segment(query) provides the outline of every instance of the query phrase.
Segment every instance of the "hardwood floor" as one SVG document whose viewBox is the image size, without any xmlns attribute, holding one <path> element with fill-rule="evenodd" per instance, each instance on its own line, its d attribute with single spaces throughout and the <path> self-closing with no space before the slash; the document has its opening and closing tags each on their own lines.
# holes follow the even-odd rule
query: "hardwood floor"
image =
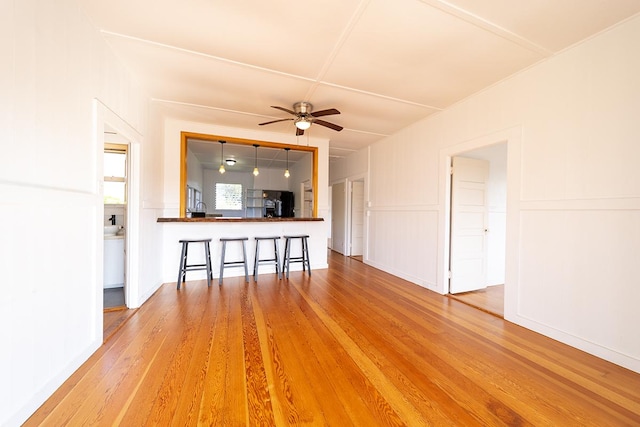
<svg viewBox="0 0 640 427">
<path fill-rule="evenodd" d="M 502 318 L 504 317 L 504 285 L 495 285 L 476 291 L 467 292 L 456 294 L 449 294 L 448 296 L 471 306 Z"/>
<path fill-rule="evenodd" d="M 103 339 L 105 343 L 110 339 L 112 335 L 116 333 L 136 311 L 136 309 L 128 309 L 123 307 L 104 309 L 103 314 Z"/>
<path fill-rule="evenodd" d="M 208 289 L 204 281 L 189 282 L 178 292 L 172 282 L 162 286 L 24 425 L 46 425 L 258 425 L 281 426 L 302 424 L 340 426 L 352 425 L 561 426 L 640 425 L 640 375 L 576 350 L 449 298 L 434 293 L 352 260 L 332 253 L 329 270 L 314 270 L 311 277 L 292 271 L 289 280 L 277 280 L 275 275 L 261 275 L 259 283 L 244 284 L 243 278 L 227 278 L 221 288 L 215 283 Z"/>
</svg>

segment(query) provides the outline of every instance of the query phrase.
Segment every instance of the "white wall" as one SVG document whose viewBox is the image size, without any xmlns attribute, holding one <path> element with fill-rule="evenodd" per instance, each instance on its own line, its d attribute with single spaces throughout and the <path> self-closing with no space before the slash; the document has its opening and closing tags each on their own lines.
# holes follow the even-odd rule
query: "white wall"
<svg viewBox="0 0 640 427">
<path fill-rule="evenodd" d="M 446 193 L 444 160 L 453 153 L 465 151 L 475 141 L 484 140 L 487 144 L 508 140 L 508 193 L 505 316 L 509 320 L 629 368 L 640 372 L 640 338 L 636 325 L 640 324 L 640 289 L 636 267 L 640 260 L 640 147 L 638 143 L 640 98 L 640 16 L 527 70 L 432 117 L 415 124 L 370 147 L 370 196 L 369 255 L 372 265 L 439 292 L 444 292 L 446 247 L 444 242 Z"/>
<path fill-rule="evenodd" d="M 369 203 L 367 229 L 368 242 L 366 262 L 378 268 L 433 290 L 437 290 L 438 256 L 438 238 L 442 233 L 438 231 L 438 220 L 440 212 L 438 183 L 439 165 L 439 154 L 437 140 L 432 140 L 434 131 L 422 124 L 409 127 L 397 134 L 369 147 L 369 174 L 368 197 Z"/>
<path fill-rule="evenodd" d="M 266 190 L 290 191 L 290 179 L 284 178 L 284 170 L 280 169 L 272 169 L 264 167 L 259 167 L 259 175 L 254 178 L 252 174 L 248 174 L 253 178 L 253 183 L 251 188 Z"/>
<path fill-rule="evenodd" d="M 187 185 L 192 187 L 198 190 L 203 193 L 205 192 L 205 184 L 204 171 L 201 163 L 195 155 L 191 150 L 187 150 L 187 162 L 188 166 L 187 171 Z M 219 173 L 217 169 L 215 171 Z"/>
<path fill-rule="evenodd" d="M 3 59 L 0 63 L 0 145 L 5 155 L 0 158 L 0 233 L 0 269 L 3 273 L 0 303 L 0 337 L 3 347 L 0 358 L 0 425 L 19 425 L 102 343 L 102 240 L 103 212 L 100 183 L 102 170 L 102 130 L 94 127 L 94 97 L 142 133 L 147 119 L 146 101 L 136 84 L 72 0 L 49 2 L 23 0 L 0 3 L 0 50 Z"/>
<path fill-rule="evenodd" d="M 150 104 L 149 109 L 149 118 L 147 130 L 142 146 L 138 148 L 137 158 L 139 163 L 135 166 L 140 172 L 139 194 L 137 195 L 139 204 L 139 227 L 138 234 L 133 237 L 130 231 L 127 236 L 128 245 L 133 239 L 138 239 L 140 251 L 136 254 L 137 260 L 129 254 L 131 263 L 138 265 L 137 270 L 130 273 L 138 278 L 137 294 L 132 295 L 132 302 L 129 307 L 139 307 L 157 290 L 162 283 L 161 258 L 163 235 L 163 229 L 157 221 L 164 211 L 163 188 L 164 172 L 163 168 L 164 148 L 162 142 L 163 130 L 162 123 L 163 119 L 157 110 L 157 106 Z M 131 202 L 127 208 L 131 210 Z M 136 149 L 132 154 L 136 155 Z"/>
<path fill-rule="evenodd" d="M 347 157 L 335 160 L 330 163 L 329 182 L 333 183 L 356 176 L 365 175 L 368 171 L 369 165 L 368 152 L 368 148 L 365 148 L 354 153 Z"/>
</svg>

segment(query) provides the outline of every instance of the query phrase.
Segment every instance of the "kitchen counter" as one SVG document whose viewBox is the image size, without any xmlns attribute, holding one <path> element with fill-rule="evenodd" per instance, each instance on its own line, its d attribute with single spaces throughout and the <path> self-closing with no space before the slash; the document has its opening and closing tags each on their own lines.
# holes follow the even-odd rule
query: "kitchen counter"
<svg viewBox="0 0 640 427">
<path fill-rule="evenodd" d="M 235 217 L 199 217 L 195 218 L 165 217 L 157 218 L 157 222 L 163 222 L 186 223 L 192 222 L 196 223 L 219 222 L 288 222 L 311 221 L 324 221 L 324 218 L 303 218 L 293 217 L 287 218 L 271 217 L 267 218 L 261 217 L 257 218 Z"/>
<path fill-rule="evenodd" d="M 256 237 L 295 235 L 303 234 L 308 235 L 309 252 L 312 270 L 328 268 L 327 258 L 328 224 L 323 218 L 272 218 L 218 217 L 190 218 L 169 217 L 161 217 L 157 219 L 158 227 L 162 228 L 161 236 L 163 251 L 162 274 L 163 282 L 175 282 L 179 265 L 181 247 L 179 243 L 180 239 L 211 239 L 211 258 L 214 269 L 213 275 L 217 278 L 221 252 L 220 238 L 228 238 L 247 237 L 247 254 L 249 271 L 253 270 Z M 189 263 L 200 263 L 204 262 L 202 245 L 197 245 L 189 249 Z M 241 245 L 232 244 L 227 249 L 227 260 L 241 259 Z M 187 280 L 199 280 L 206 278 L 206 273 L 202 271 L 187 272 Z M 225 270 L 225 276 L 239 276 L 244 274 L 243 268 Z M 259 268 L 261 274 L 272 273 L 274 266 L 264 265 Z M 300 254 L 300 243 L 294 240 L 291 254 Z M 303 269 L 301 263 L 291 264 L 291 271 Z M 279 249 L 282 256 L 284 248 L 284 239 L 280 239 Z M 263 256 L 267 256 L 269 248 L 266 244 L 261 250 L 265 252 Z"/>
<path fill-rule="evenodd" d="M 104 235 L 103 238 L 105 241 L 108 240 L 124 239 L 124 235 L 122 234 L 117 234 L 113 235 Z"/>
</svg>

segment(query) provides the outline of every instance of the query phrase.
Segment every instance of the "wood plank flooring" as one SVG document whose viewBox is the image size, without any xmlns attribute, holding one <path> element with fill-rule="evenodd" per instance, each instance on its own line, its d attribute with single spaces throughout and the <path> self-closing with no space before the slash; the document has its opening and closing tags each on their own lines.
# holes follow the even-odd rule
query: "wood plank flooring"
<svg viewBox="0 0 640 427">
<path fill-rule="evenodd" d="M 117 332 L 135 312 L 137 309 L 127 309 L 126 306 L 122 308 L 114 308 L 104 309 L 103 314 L 103 339 L 106 343 L 116 331 Z"/>
<path fill-rule="evenodd" d="M 504 317 L 504 285 L 495 285 L 480 290 L 455 294 L 449 294 L 448 296 L 471 306 L 502 318 Z"/>
<path fill-rule="evenodd" d="M 243 278 L 228 278 L 220 288 L 215 282 L 209 289 L 204 281 L 189 282 L 178 292 L 173 282 L 165 285 L 126 322 L 24 425 L 99 425 L 148 426 L 181 425 L 248 425 L 411 426 L 434 425 L 477 426 L 599 426 L 640 425 L 640 375 L 586 354 L 461 303 L 406 282 L 354 260 L 331 253 L 329 270 L 314 270 L 311 277 L 292 271 L 289 280 L 277 280 L 276 275 L 261 275 L 258 283 L 245 284 Z"/>
</svg>

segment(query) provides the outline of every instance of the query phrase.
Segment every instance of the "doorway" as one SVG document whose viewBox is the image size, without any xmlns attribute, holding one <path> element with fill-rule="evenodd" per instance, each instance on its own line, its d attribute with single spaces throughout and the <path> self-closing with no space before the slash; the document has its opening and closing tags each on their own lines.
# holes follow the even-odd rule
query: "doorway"
<svg viewBox="0 0 640 427">
<path fill-rule="evenodd" d="M 359 261 L 363 261 L 366 244 L 365 229 L 365 177 L 356 177 L 355 178 L 333 183 L 330 188 L 331 207 L 330 211 L 331 223 L 330 249 L 345 256 L 354 258 Z"/>
<path fill-rule="evenodd" d="M 506 246 L 507 142 L 457 153 L 452 157 L 451 192 L 449 209 L 450 215 L 449 254 L 449 294 L 452 298 L 501 317 L 504 317 L 504 294 Z"/>
<path fill-rule="evenodd" d="M 365 212 L 364 189 L 364 179 L 360 179 L 351 182 L 350 201 L 350 222 L 349 255 L 353 258 L 359 261 L 363 261 L 364 247 L 364 228 Z"/>
<path fill-rule="evenodd" d="M 346 182 L 339 182 L 333 184 L 331 188 L 331 249 L 343 255 L 347 255 L 346 238 L 347 213 L 346 206 L 347 202 L 346 195 Z"/>
<path fill-rule="evenodd" d="M 126 309 L 126 276 L 125 272 L 126 258 L 126 233 L 128 218 L 127 211 L 128 187 L 127 183 L 128 159 L 128 144 L 105 142 L 104 149 L 104 161 L 103 170 L 104 178 L 103 189 L 104 221 L 105 225 L 104 231 L 103 284 L 103 310 L 117 310 Z M 114 134 L 105 132 L 105 141 L 115 140 Z"/>
<path fill-rule="evenodd" d="M 104 286 L 101 277 L 104 273 L 104 238 L 97 238 L 96 258 L 95 262 L 98 267 L 98 276 L 96 282 L 95 300 L 91 307 L 95 321 L 93 324 L 95 336 L 106 338 L 135 310 L 140 304 L 139 274 L 140 266 L 140 234 L 141 154 L 142 136 L 139 132 L 97 99 L 93 99 L 94 127 L 94 139 L 96 159 L 95 178 L 96 185 L 95 192 L 101 196 L 104 192 L 104 173 L 103 168 L 105 146 L 111 143 L 121 144 L 127 146 L 127 192 L 125 262 L 126 288 L 123 288 L 126 307 L 130 309 L 111 312 L 104 312 Z M 104 211 L 104 202 L 101 197 L 96 197 L 96 213 L 95 222 L 97 235 L 104 236 L 104 228 L 107 218 Z"/>
</svg>

